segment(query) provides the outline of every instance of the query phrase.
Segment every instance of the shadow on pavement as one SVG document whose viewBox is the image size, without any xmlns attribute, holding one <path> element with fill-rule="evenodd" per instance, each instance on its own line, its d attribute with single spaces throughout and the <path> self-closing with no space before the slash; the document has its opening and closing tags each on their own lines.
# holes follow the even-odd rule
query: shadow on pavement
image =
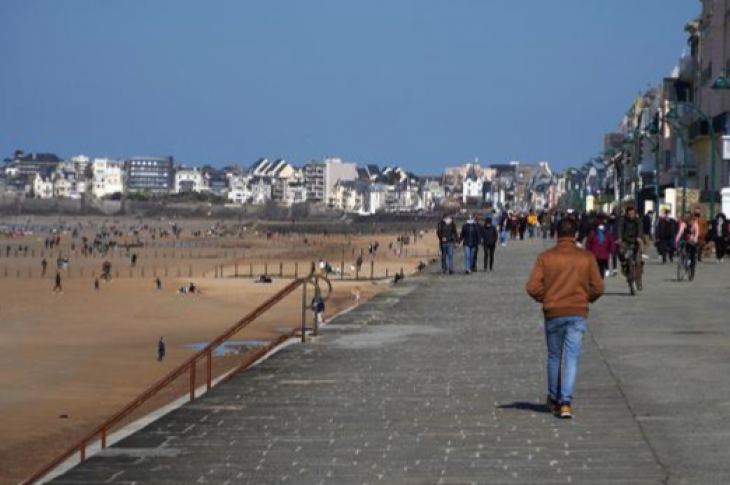
<svg viewBox="0 0 730 485">
<path fill-rule="evenodd" d="M 525 402 L 516 402 L 511 404 L 499 405 L 496 409 L 514 409 L 520 411 L 527 411 L 534 412 L 551 414 L 550 409 L 545 404 L 541 404 Z"/>
<path fill-rule="evenodd" d="M 603 297 L 631 297 L 633 296 L 629 293 L 617 292 L 607 292 L 603 294 Z"/>
</svg>

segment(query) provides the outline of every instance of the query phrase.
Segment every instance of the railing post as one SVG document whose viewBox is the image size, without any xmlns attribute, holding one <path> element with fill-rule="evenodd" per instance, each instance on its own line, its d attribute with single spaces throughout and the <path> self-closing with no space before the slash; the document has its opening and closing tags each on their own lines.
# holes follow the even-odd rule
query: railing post
<svg viewBox="0 0 730 485">
<path fill-rule="evenodd" d="M 107 444 L 107 432 L 106 428 L 103 428 L 101 432 L 101 448 L 104 449 L 106 448 Z"/>
<path fill-rule="evenodd" d="M 195 398 L 195 376 L 197 361 L 193 361 L 191 364 L 190 371 L 190 401 L 192 402 Z"/>
<path fill-rule="evenodd" d="M 81 442 L 79 449 L 80 455 L 80 460 L 81 462 L 85 461 L 86 457 L 86 442 Z"/>
<path fill-rule="evenodd" d="M 294 278 L 297 279 L 298 277 L 298 262 L 295 262 L 294 269 Z"/>
<path fill-rule="evenodd" d="M 306 319 L 307 297 L 307 293 L 306 289 L 308 281 L 306 279 L 303 284 L 302 300 L 302 304 L 301 335 L 302 343 L 306 342 Z"/>
<path fill-rule="evenodd" d="M 206 382 L 207 390 L 210 391 L 212 386 L 212 351 L 207 352 L 207 371 Z"/>
</svg>

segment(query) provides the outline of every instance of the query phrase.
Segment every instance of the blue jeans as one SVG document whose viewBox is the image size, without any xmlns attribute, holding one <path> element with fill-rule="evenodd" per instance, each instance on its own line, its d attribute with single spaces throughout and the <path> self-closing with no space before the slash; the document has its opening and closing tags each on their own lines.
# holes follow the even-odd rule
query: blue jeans
<svg viewBox="0 0 730 485">
<path fill-rule="evenodd" d="M 502 229 L 500 234 L 501 244 L 504 245 L 506 244 L 507 240 L 507 231 L 506 229 Z"/>
<path fill-rule="evenodd" d="M 583 333 L 587 330 L 587 323 L 585 317 L 575 316 L 573 317 L 561 317 L 545 320 L 545 327 L 548 350 L 547 372 L 548 376 L 548 391 L 550 398 L 561 403 L 571 403 L 573 395 L 580 357 Z M 564 367 L 561 374 L 561 362 Z"/>
<path fill-rule="evenodd" d="M 442 265 L 442 271 L 453 271 L 454 243 L 442 243 L 441 247 Z"/>
<path fill-rule="evenodd" d="M 464 253 L 464 269 L 467 271 L 471 271 L 474 260 L 475 253 L 476 249 L 475 247 L 471 247 L 467 245 L 463 245 Z"/>
</svg>

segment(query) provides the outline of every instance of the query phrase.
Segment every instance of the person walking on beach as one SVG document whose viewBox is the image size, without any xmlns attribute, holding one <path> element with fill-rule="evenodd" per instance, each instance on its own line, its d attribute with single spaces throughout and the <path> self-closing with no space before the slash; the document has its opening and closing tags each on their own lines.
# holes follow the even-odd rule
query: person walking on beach
<svg viewBox="0 0 730 485">
<path fill-rule="evenodd" d="M 44 277 L 46 274 L 47 270 L 47 266 L 48 264 L 46 259 L 44 258 L 41 263 L 42 271 L 42 275 L 40 276 Z"/>
<path fill-rule="evenodd" d="M 156 282 L 156 287 L 157 291 L 161 291 L 162 289 L 162 283 L 160 278 L 158 277 L 156 277 L 155 284 Z"/>
<path fill-rule="evenodd" d="M 580 357 L 583 333 L 587 330 L 587 318 L 590 304 L 598 300 L 604 292 L 604 284 L 593 255 L 575 245 L 578 228 L 574 219 L 567 218 L 560 221 L 558 228 L 558 242 L 555 247 L 539 255 L 526 287 L 528 294 L 543 306 L 548 352 L 547 368 L 548 380 L 548 393 L 547 404 L 550 410 L 563 419 L 572 419 L 572 406 L 574 389 Z"/>
<path fill-rule="evenodd" d="M 60 272 L 56 272 L 55 280 L 55 284 L 53 288 L 53 292 L 56 293 L 61 293 L 63 292 L 62 283 Z"/>
<path fill-rule="evenodd" d="M 493 269 L 496 247 L 499 237 L 497 230 L 493 224 L 492 218 L 486 217 L 484 222 L 482 238 L 484 249 L 484 271 L 489 271 L 490 273 Z"/>
<path fill-rule="evenodd" d="M 158 342 L 158 362 L 162 362 L 166 354 L 166 346 L 164 338 L 164 336 L 161 336 Z"/>
<path fill-rule="evenodd" d="M 450 216 L 446 216 L 443 220 L 440 221 L 437 227 L 437 236 L 439 240 L 441 253 L 442 272 L 445 274 L 448 270 L 448 274 L 453 274 L 453 265 L 454 247 L 458 242 L 458 236 L 456 226 L 453 220 Z"/>
</svg>

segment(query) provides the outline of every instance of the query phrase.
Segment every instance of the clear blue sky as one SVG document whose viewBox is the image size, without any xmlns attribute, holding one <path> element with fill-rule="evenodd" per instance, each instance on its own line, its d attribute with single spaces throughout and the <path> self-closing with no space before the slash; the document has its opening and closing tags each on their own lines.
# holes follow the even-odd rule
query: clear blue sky
<svg viewBox="0 0 730 485">
<path fill-rule="evenodd" d="M 223 165 L 234 161 L 248 165 L 260 157 L 284 158 L 298 164 L 317 157 L 338 156 L 363 163 L 400 164 L 419 173 L 439 173 L 443 167 L 478 157 L 482 163 L 548 160 L 559 168 L 580 164 L 600 151 L 603 133 L 614 130 L 635 95 L 668 75 L 687 43 L 683 27 L 699 13 L 699 0 L 195 0 L 0 0 L 0 159 L 19 149 L 99 156 L 173 155 L 182 163 Z"/>
</svg>

